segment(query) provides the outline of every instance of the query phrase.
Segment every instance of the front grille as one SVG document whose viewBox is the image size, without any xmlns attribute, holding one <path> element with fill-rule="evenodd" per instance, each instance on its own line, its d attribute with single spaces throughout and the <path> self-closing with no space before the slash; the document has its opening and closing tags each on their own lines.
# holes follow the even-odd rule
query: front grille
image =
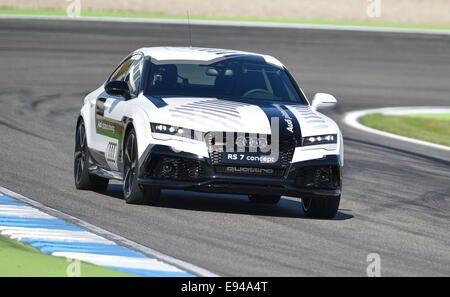
<svg viewBox="0 0 450 297">
<path fill-rule="evenodd" d="M 280 141 L 280 161 L 281 167 L 285 167 L 283 168 L 289 167 L 293 157 L 296 145 L 294 141 Z"/>
<path fill-rule="evenodd" d="M 190 181 L 202 179 L 205 175 L 205 170 L 204 166 L 200 161 L 182 158 L 172 157 L 161 157 L 151 172 L 151 176 L 161 179 L 169 179 Z"/>
<path fill-rule="evenodd" d="M 222 152 L 216 151 L 212 151 L 210 152 L 209 153 L 210 159 L 212 164 L 215 165 L 220 164 L 222 159 Z"/>
<path fill-rule="evenodd" d="M 216 141 L 214 133 L 207 133 L 205 136 L 205 140 L 208 150 L 210 160 L 212 165 L 216 165 L 221 163 L 221 159 L 223 151 L 223 146 L 219 146 L 215 144 Z"/>
<path fill-rule="evenodd" d="M 222 164 L 222 155 L 226 148 L 232 146 L 234 152 L 238 151 L 235 143 L 239 133 L 234 133 L 232 145 L 227 146 L 226 143 L 227 138 L 225 132 L 222 133 L 218 132 L 210 132 L 205 135 L 205 141 L 207 145 L 210 161 L 217 173 L 231 173 L 225 169 L 231 165 Z M 292 160 L 296 145 L 296 143 L 294 139 L 286 141 L 282 139 L 279 143 L 279 149 L 280 157 L 279 155 L 280 165 L 269 167 L 265 166 L 264 168 L 270 168 L 274 170 L 274 174 L 272 176 L 282 177 L 289 167 Z M 258 170 L 259 166 L 232 166 L 230 167 L 243 168 L 256 168 L 250 173 L 245 173 L 241 172 L 236 175 L 254 175 L 269 176 L 266 174 L 258 174 Z M 247 152 L 252 151 L 249 146 L 239 148 Z M 247 138 L 249 138 L 249 133 L 243 133 L 239 135 Z M 270 135 L 265 136 L 270 144 Z M 258 147 L 256 151 L 261 151 Z M 253 151 L 255 151 L 254 147 Z"/>
</svg>

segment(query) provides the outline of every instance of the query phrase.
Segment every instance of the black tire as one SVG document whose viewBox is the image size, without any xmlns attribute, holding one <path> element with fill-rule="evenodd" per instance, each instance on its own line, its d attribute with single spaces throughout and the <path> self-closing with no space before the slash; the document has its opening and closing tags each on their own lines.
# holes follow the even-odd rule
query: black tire
<svg viewBox="0 0 450 297">
<path fill-rule="evenodd" d="M 282 196 L 274 195 L 248 195 L 248 199 L 252 202 L 254 203 L 271 204 L 276 204 L 280 201 L 281 197 Z"/>
<path fill-rule="evenodd" d="M 312 198 L 302 198 L 302 208 L 304 212 L 306 217 L 312 218 L 327 219 L 331 219 L 335 217 L 338 211 L 339 206 L 340 202 L 340 196 L 336 197 Z"/>
<path fill-rule="evenodd" d="M 109 182 L 109 179 L 104 178 L 89 174 L 88 168 L 89 156 L 89 152 L 86 138 L 84 122 L 82 120 L 78 123 L 75 139 L 74 166 L 74 182 L 77 189 L 86 190 L 92 190 L 96 191 L 101 192 L 106 190 Z"/>
<path fill-rule="evenodd" d="M 126 137 L 123 155 L 124 164 L 123 187 L 123 195 L 127 204 L 138 204 L 157 205 L 160 201 L 160 189 L 148 187 L 140 187 L 137 182 L 138 172 L 138 156 L 136 135 L 134 129 L 131 129 Z"/>
</svg>

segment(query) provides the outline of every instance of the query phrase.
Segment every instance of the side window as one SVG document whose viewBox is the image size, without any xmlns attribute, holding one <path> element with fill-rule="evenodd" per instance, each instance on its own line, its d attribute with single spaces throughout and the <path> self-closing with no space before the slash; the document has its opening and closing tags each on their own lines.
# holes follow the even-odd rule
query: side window
<svg viewBox="0 0 450 297">
<path fill-rule="evenodd" d="M 132 62 L 131 58 L 129 58 L 120 65 L 111 76 L 110 81 L 124 81 L 127 74 L 130 68 Z"/>
<path fill-rule="evenodd" d="M 142 69 L 143 61 L 143 55 L 134 55 L 122 63 L 115 71 L 111 76 L 110 81 L 116 80 L 120 81 L 124 81 L 128 83 L 131 95 L 137 95 L 139 88 L 141 80 Z"/>
<path fill-rule="evenodd" d="M 138 94 L 141 81 L 142 72 L 143 60 L 143 56 L 141 55 L 136 55 L 132 57 L 131 58 L 131 66 L 129 70 L 128 74 L 125 78 L 125 80 L 128 84 L 130 89 L 131 94 L 137 95 Z"/>
</svg>

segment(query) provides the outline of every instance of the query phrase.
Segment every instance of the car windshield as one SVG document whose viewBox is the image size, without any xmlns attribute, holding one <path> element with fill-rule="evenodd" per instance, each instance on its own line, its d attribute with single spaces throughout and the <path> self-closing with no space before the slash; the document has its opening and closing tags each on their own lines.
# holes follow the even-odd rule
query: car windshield
<svg viewBox="0 0 450 297">
<path fill-rule="evenodd" d="M 289 101 L 299 103 L 305 102 L 293 84 L 286 70 L 269 64 L 256 62 L 240 61 L 231 59 L 207 65 L 201 64 L 177 64 L 152 64 L 146 95 L 155 96 L 180 96 L 243 99 L 252 99 L 272 101 Z"/>
</svg>

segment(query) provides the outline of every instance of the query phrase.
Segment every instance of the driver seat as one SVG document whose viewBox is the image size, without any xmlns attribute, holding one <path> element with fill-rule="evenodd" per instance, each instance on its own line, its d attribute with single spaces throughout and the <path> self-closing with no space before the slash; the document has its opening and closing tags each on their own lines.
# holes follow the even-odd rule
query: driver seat
<svg viewBox="0 0 450 297">
<path fill-rule="evenodd" d="M 245 84 L 241 84 L 241 90 L 239 90 L 239 92 L 241 96 L 247 92 L 254 89 L 262 89 L 267 90 L 266 84 L 263 76 L 261 72 L 253 71 L 247 71 L 242 74 L 242 81 L 246 83 Z"/>
</svg>

